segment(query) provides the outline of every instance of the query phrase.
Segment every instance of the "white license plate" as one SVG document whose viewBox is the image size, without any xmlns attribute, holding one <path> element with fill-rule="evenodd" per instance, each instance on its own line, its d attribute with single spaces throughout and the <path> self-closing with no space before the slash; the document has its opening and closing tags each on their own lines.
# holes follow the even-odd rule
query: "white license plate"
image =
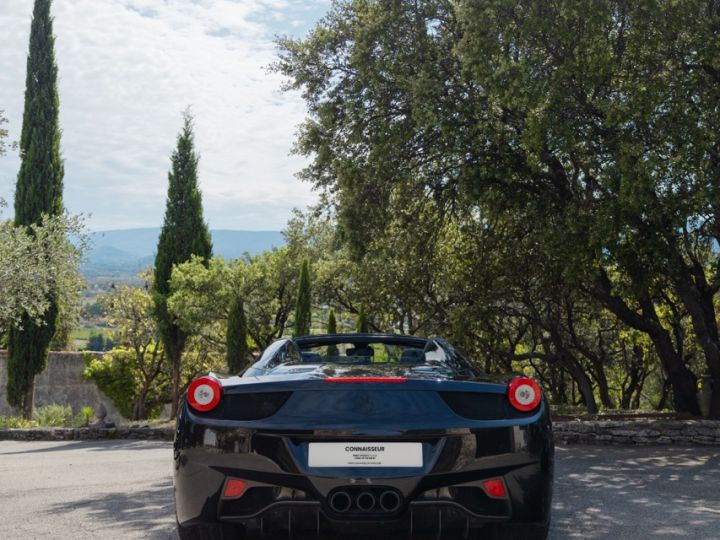
<svg viewBox="0 0 720 540">
<path fill-rule="evenodd" d="M 309 443 L 309 467 L 396 467 L 419 468 L 423 466 L 422 443 L 342 442 L 344 443 Z"/>
</svg>

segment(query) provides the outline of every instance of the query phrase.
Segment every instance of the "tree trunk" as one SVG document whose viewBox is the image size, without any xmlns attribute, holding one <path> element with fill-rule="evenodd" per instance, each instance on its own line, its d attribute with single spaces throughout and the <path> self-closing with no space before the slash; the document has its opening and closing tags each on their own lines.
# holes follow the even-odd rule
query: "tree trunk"
<svg viewBox="0 0 720 540">
<path fill-rule="evenodd" d="M 35 378 L 33 376 L 29 383 L 24 397 L 23 404 L 23 409 L 22 413 L 25 420 L 31 420 L 32 418 L 34 407 Z"/>
<path fill-rule="evenodd" d="M 587 374 L 569 352 L 565 351 L 559 354 L 560 363 L 568 372 L 576 383 L 584 404 L 589 414 L 598 414 L 598 409 L 595 399 L 592 383 Z"/>
<path fill-rule="evenodd" d="M 605 372 L 602 363 L 594 364 L 594 368 L 595 379 L 598 385 L 598 389 L 600 400 L 603 405 L 606 409 L 613 409 L 615 406 L 609 391 L 609 386 Z"/>
<path fill-rule="evenodd" d="M 648 292 L 638 295 L 641 308 L 641 314 L 630 308 L 623 299 L 612 293 L 612 284 L 605 273 L 601 273 L 596 280 L 592 294 L 621 320 L 630 326 L 647 334 L 653 343 L 664 370 L 673 390 L 674 406 L 677 412 L 686 412 L 696 416 L 701 415 L 696 395 L 696 377 L 687 367 L 675 349 L 671 338 L 667 330 L 661 325 L 653 304 Z"/>
<path fill-rule="evenodd" d="M 180 396 L 181 354 L 170 356 L 172 371 L 172 392 L 171 419 L 175 419 L 177 416 L 179 405 Z"/>
<path fill-rule="evenodd" d="M 147 411 L 146 402 L 147 396 L 149 389 L 149 387 L 146 383 L 141 390 L 137 400 L 134 407 L 133 414 L 133 420 L 143 420 L 147 419 Z"/>
<path fill-rule="evenodd" d="M 710 413 L 710 418 L 720 418 L 720 346 L 718 336 L 718 329 L 715 310 L 713 302 L 714 298 L 713 293 L 704 281 L 704 276 L 699 277 L 700 283 L 695 283 L 690 274 L 690 270 L 685 267 L 676 281 L 678 293 L 690 316 L 697 341 L 703 351 L 708 371 L 714 382 Z M 698 391 L 695 386 L 694 392 Z"/>
<path fill-rule="evenodd" d="M 668 395 L 669 391 L 671 387 L 670 381 L 666 379 L 666 381 L 664 382 L 660 400 L 658 404 L 655 409 L 660 411 L 666 408 Z"/>
</svg>

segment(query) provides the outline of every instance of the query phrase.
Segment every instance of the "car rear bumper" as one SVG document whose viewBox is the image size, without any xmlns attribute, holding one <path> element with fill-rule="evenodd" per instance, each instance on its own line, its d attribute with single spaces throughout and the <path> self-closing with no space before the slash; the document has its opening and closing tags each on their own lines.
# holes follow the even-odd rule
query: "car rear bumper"
<svg viewBox="0 0 720 540">
<path fill-rule="evenodd" d="M 479 427 L 476 421 L 465 428 L 437 429 L 380 433 L 369 429 L 292 431 L 252 427 L 234 422 L 202 420 L 183 407 L 179 418 L 175 449 L 175 482 L 177 518 L 181 525 L 224 522 L 246 523 L 264 527 L 271 523 L 292 530 L 331 527 L 361 529 L 464 529 L 494 522 L 548 523 L 552 491 L 553 447 L 549 419 L 544 410 L 529 424 Z M 313 441 L 415 441 L 422 442 L 426 457 L 423 471 L 354 469 L 323 471 L 309 468 L 303 453 L 304 445 Z M 223 487 L 227 478 L 238 478 L 247 482 L 249 489 L 240 499 L 228 500 L 222 498 Z M 482 489 L 482 480 L 503 478 L 508 496 L 503 499 L 492 498 Z M 387 490 L 396 493 L 401 501 L 396 508 L 385 509 L 377 501 Z M 339 492 L 347 493 L 351 502 L 348 510 L 340 511 L 331 502 L 332 496 Z M 358 508 L 358 497 L 368 492 L 377 500 L 370 511 Z"/>
</svg>

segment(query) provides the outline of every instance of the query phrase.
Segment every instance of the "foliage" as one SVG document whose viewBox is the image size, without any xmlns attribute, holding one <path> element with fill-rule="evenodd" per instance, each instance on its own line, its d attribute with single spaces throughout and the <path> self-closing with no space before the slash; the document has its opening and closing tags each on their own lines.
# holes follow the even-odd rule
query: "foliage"
<svg viewBox="0 0 720 540">
<path fill-rule="evenodd" d="M 44 314 L 50 307 L 49 295 L 55 290 L 62 303 L 72 303 L 83 284 L 78 269 L 86 244 L 83 223 L 79 217 L 59 216 L 44 218 L 43 223 L 29 226 L 29 231 L 22 227 L 16 227 L 9 221 L 0 221 L 0 289 L 3 293 L 0 309 L 0 334 L 6 333 L 10 327 L 21 327 L 25 318 L 40 324 Z M 74 244 L 68 241 L 69 235 L 80 239 Z M 5 204 L 0 201 L 0 209 Z"/>
<path fill-rule="evenodd" d="M 284 333 L 294 302 L 298 264 L 289 248 L 274 249 L 243 260 L 227 262 L 220 258 L 212 258 L 206 266 L 198 257 L 178 265 L 173 272 L 171 282 L 171 294 L 168 300 L 168 308 L 182 330 L 207 342 L 210 349 L 224 354 L 226 333 L 231 304 L 237 298 L 242 298 L 249 336 L 259 349 L 263 349 Z"/>
<path fill-rule="evenodd" d="M 23 429 L 37 427 L 37 423 L 33 420 L 28 420 L 20 416 L 0 416 L 0 429 Z"/>
<path fill-rule="evenodd" d="M 247 322 L 244 309 L 244 303 L 241 298 L 237 298 L 232 301 L 228 318 L 226 334 L 226 361 L 229 372 L 235 374 L 240 372 L 246 365 L 249 354 L 249 349 L 247 339 Z"/>
<path fill-rule="evenodd" d="M 88 427 L 95 414 L 93 407 L 86 406 L 81 409 L 80 416 L 82 420 L 82 425 Z"/>
<path fill-rule="evenodd" d="M 7 152 L 8 146 L 7 140 L 8 134 L 8 130 L 2 127 L 2 126 L 8 122 L 6 117 L 4 111 L 0 109 L 0 157 L 4 156 Z M 17 145 L 13 143 L 9 145 L 13 150 Z"/>
<path fill-rule="evenodd" d="M 227 323 L 232 302 L 243 295 L 245 275 L 244 261 L 233 261 L 229 263 L 218 257 L 210 259 L 207 263 L 200 257 L 192 257 L 190 261 L 177 265 L 173 270 L 170 285 L 171 294 L 168 298 L 168 309 L 178 325 L 183 331 L 203 342 L 212 350 L 224 351 Z"/>
<path fill-rule="evenodd" d="M 330 334 L 337 334 L 337 327 L 335 315 L 334 310 L 331 309 L 328 316 L 327 333 Z M 327 351 L 326 353 L 328 357 L 339 356 L 339 350 L 336 345 L 332 344 L 327 347 Z"/>
<path fill-rule="evenodd" d="M 719 206 L 718 102 L 720 97 L 717 30 L 720 6 L 699 0 L 684 2 L 542 1 L 339 1 L 305 39 L 282 39 L 278 68 L 307 101 L 310 116 L 300 131 L 297 150 L 313 159 L 302 176 L 324 192 L 324 202 L 336 216 L 342 247 L 325 264 L 341 271 L 323 285 L 322 263 L 318 263 L 318 289 L 347 309 L 352 304 L 367 303 L 377 327 L 441 332 L 455 337 L 491 369 L 527 368 L 545 379 L 561 397 L 578 388 L 588 409 L 612 403 L 610 384 L 623 401 L 636 400 L 645 382 L 656 383 L 648 362 L 661 365 L 677 409 L 697 413 L 695 376 L 703 368 L 720 380 L 720 344 L 717 325 Z M 714 416 L 720 416 L 720 391 L 714 393 Z M 374 291 L 361 281 L 364 274 L 377 283 Z"/>
<path fill-rule="evenodd" d="M 337 326 L 335 314 L 334 310 L 331 309 L 328 316 L 327 331 L 328 334 L 333 334 L 337 333 Z"/>
<path fill-rule="evenodd" d="M 35 409 L 33 413 L 33 419 L 39 426 L 48 427 L 61 427 L 68 426 L 71 422 L 73 418 L 72 406 L 68 405 L 51 404 Z"/>
<path fill-rule="evenodd" d="M 108 313 L 108 323 L 117 329 L 119 342 L 132 354 L 128 357 L 123 350 L 115 350 L 111 353 L 120 364 L 129 362 L 134 390 L 130 395 L 133 405 L 132 413 L 125 416 L 135 420 L 147 418 L 159 404 L 164 395 L 160 389 L 167 385 L 167 364 L 164 350 L 161 345 L 160 333 L 155 320 L 152 316 L 154 306 L 151 294 L 146 288 L 134 288 L 122 286 L 103 299 Z M 120 373 L 125 373 L 125 368 L 119 368 Z"/>
<path fill-rule="evenodd" d="M 367 317 L 365 310 L 364 304 L 360 304 L 360 309 L 357 320 L 357 333 L 368 333 L 369 329 Z"/>
<path fill-rule="evenodd" d="M 89 336 L 87 344 L 85 350 L 90 351 L 102 352 L 111 350 L 115 345 L 113 338 L 111 336 L 107 336 L 101 332 L 91 332 Z"/>
<path fill-rule="evenodd" d="M 86 367 L 83 373 L 83 377 L 94 381 L 102 392 L 110 398 L 117 409 L 125 418 L 136 419 L 137 403 L 140 397 L 142 389 L 141 382 L 142 376 L 138 371 L 134 350 L 118 348 L 102 356 L 97 356 L 90 353 L 84 353 Z M 170 390 L 167 374 L 162 378 L 158 378 L 149 388 L 145 396 L 144 411 L 144 418 L 155 416 L 159 413 L 163 403 L 170 399 Z"/>
<path fill-rule="evenodd" d="M 92 407 L 83 407 L 77 415 L 73 415 L 72 408 L 68 405 L 51 404 L 45 406 L 39 407 L 33 411 L 33 420 L 27 420 L 19 416 L 0 416 L 0 428 L 22 428 L 20 429 L 39 427 L 87 427 L 94 415 L 94 411 Z"/>
<path fill-rule="evenodd" d="M 697 413 L 695 377 L 704 367 L 720 381 L 720 345 L 716 307 L 720 278 L 718 205 L 720 72 L 717 34 L 720 6 L 714 2 L 531 1 L 381 0 L 377 2 L 339 1 L 305 39 L 281 39 L 282 54 L 276 68 L 288 77 L 288 86 L 301 91 L 311 114 L 301 129 L 296 151 L 313 159 L 301 175 L 323 192 L 325 205 L 336 218 L 341 245 L 316 263 L 318 296 L 357 313 L 357 303 L 367 304 L 377 328 L 449 333 L 468 351 L 484 359 L 487 370 L 525 368 L 542 377 L 565 399 L 578 389 L 587 408 L 637 395 L 653 370 L 647 367 L 648 358 L 661 367 L 677 410 Z M 714 394 L 714 416 L 720 416 L 720 387 Z"/>
<path fill-rule="evenodd" d="M 309 262 L 307 258 L 303 260 L 298 283 L 298 288 L 295 311 L 293 333 L 295 337 L 300 336 L 309 335 L 311 327 L 311 287 L 309 269 Z"/>
<path fill-rule="evenodd" d="M 183 128 L 177 138 L 177 144 L 171 158 L 172 167 L 168 176 L 169 182 L 166 210 L 155 259 L 153 287 L 155 307 L 155 315 L 166 352 L 172 366 L 172 416 L 175 417 L 180 393 L 180 380 L 182 355 L 188 336 L 178 325 L 168 310 L 167 299 L 170 292 L 170 280 L 173 266 L 189 260 L 194 254 L 206 262 L 212 255 L 212 246 L 209 231 L 203 217 L 201 195 L 198 187 L 197 168 L 199 159 L 194 146 L 193 118 L 190 113 L 185 111 Z"/>
<path fill-rule="evenodd" d="M 62 199 L 64 168 L 60 153 L 59 102 L 57 90 L 57 67 L 54 54 L 53 22 L 50 13 L 51 0 L 35 0 L 27 65 L 24 114 L 19 148 L 21 161 L 15 192 L 15 226 L 30 227 L 42 223 L 45 215 L 60 216 L 64 211 Z M 40 313 L 22 315 L 21 324 L 11 327 L 8 342 L 8 372 L 7 399 L 10 404 L 23 410 L 24 417 L 29 419 L 32 413 L 35 376 L 45 368 L 49 345 L 55 333 L 58 314 L 59 289 L 52 285 L 46 296 L 47 308 Z"/>
</svg>

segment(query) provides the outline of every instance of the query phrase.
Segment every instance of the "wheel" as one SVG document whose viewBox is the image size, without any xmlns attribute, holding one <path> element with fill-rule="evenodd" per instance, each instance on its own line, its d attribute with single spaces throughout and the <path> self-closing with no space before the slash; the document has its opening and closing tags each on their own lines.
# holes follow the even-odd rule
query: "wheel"
<svg viewBox="0 0 720 540">
<path fill-rule="evenodd" d="M 245 530 L 243 526 L 232 524 L 211 524 L 203 525 L 183 526 L 177 523 L 177 530 L 180 540 L 240 540 L 245 538 Z"/>
<path fill-rule="evenodd" d="M 549 529 L 549 524 L 543 525 L 517 524 L 502 523 L 490 525 L 483 530 L 481 538 L 491 540 L 546 540 Z"/>
</svg>

